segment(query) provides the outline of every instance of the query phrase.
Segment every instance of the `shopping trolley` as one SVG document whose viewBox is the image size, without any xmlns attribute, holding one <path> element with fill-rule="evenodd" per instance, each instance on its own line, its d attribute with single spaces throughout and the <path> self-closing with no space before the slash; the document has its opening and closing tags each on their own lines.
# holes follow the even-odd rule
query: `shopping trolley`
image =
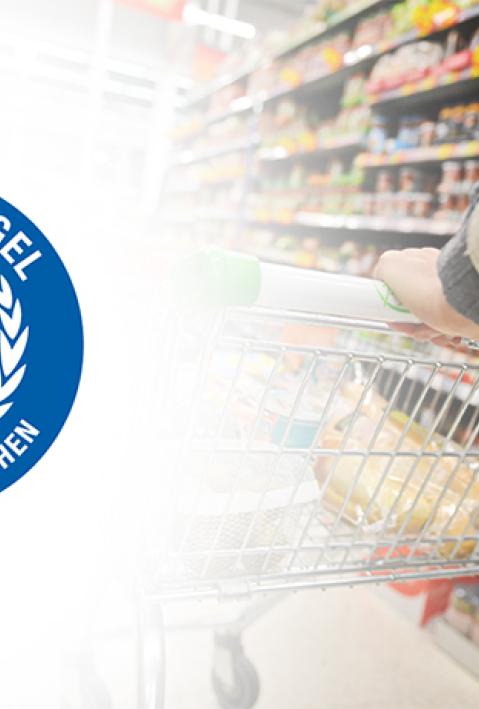
<svg viewBox="0 0 479 709">
<path fill-rule="evenodd" d="M 165 630 L 161 609 L 165 604 L 204 599 L 246 599 L 252 601 L 230 625 L 215 619 L 214 689 L 222 709 L 251 709 L 259 694 L 259 679 L 241 646 L 241 631 L 286 593 L 308 589 L 432 578 L 451 578 L 479 573 L 479 489 L 477 447 L 479 428 L 478 358 L 470 342 L 452 349 L 416 342 L 388 327 L 387 322 L 416 322 L 384 284 L 372 280 L 330 275 L 260 262 L 245 255 L 210 250 L 194 257 L 171 279 L 181 304 L 167 310 L 161 326 L 164 346 L 158 365 L 158 461 L 154 466 L 162 491 L 161 513 L 156 499 L 147 518 L 147 539 L 141 607 L 140 659 L 140 704 L 143 709 L 163 708 Z"/>
</svg>

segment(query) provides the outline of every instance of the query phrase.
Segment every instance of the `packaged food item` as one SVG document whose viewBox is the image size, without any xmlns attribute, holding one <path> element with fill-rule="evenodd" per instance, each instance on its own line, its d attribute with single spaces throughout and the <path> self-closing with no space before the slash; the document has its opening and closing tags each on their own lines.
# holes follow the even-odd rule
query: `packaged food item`
<svg viewBox="0 0 479 709">
<path fill-rule="evenodd" d="M 385 152 L 387 137 L 388 139 L 387 126 L 387 119 L 383 116 L 375 115 L 372 120 L 372 127 L 369 133 L 367 143 L 368 151 L 374 154 L 382 154 Z"/>
<path fill-rule="evenodd" d="M 341 101 L 341 105 L 346 108 L 364 104 L 366 101 L 366 90 L 365 92 L 366 80 L 364 74 L 355 74 L 346 81 Z"/>
<path fill-rule="evenodd" d="M 464 193 L 456 195 L 456 205 L 455 203 L 456 210 L 459 215 L 463 213 L 468 209 L 470 202 L 470 197 L 468 193 Z"/>
<path fill-rule="evenodd" d="M 405 45 L 394 52 L 381 57 L 374 67 L 367 85 L 368 92 L 375 94 L 396 89 L 405 83 L 419 81 L 432 72 L 442 61 L 444 57 L 444 51 L 441 44 L 425 40 Z"/>
<path fill-rule="evenodd" d="M 458 105 L 451 110 L 450 131 L 450 136 L 449 138 L 450 142 L 458 142 L 464 140 L 465 136 L 463 128 L 464 124 L 465 112 L 465 106 L 461 105 Z"/>
<path fill-rule="evenodd" d="M 466 106 L 464 116 L 464 132 L 466 140 L 475 140 L 479 139 L 479 103 L 472 103 Z"/>
<path fill-rule="evenodd" d="M 420 125 L 419 130 L 419 145 L 422 147 L 428 147 L 433 145 L 435 141 L 436 135 L 436 125 L 433 121 L 423 120 Z"/>
<path fill-rule="evenodd" d="M 388 193 L 392 192 L 394 188 L 394 184 L 393 175 L 391 171 L 386 170 L 382 170 L 378 172 L 376 183 L 376 193 Z"/>
<path fill-rule="evenodd" d="M 416 536 L 427 528 L 427 538 L 451 538 L 440 542 L 436 553 L 445 558 L 467 558 L 475 549 L 479 540 L 479 484 L 476 477 L 478 464 L 439 455 L 451 446 L 458 452 L 458 447 L 438 435 L 430 437 L 427 430 L 398 411 L 385 414 L 388 403 L 374 391 L 365 392 L 360 384 L 350 384 L 342 387 L 340 398 L 320 438 L 321 447 L 326 451 L 342 450 L 342 455 L 338 456 L 326 453 L 318 456 L 315 469 L 324 502 L 336 512 L 340 511 L 346 521 L 364 526 L 376 525 L 382 532 Z M 397 454 L 391 458 L 390 452 L 394 450 Z"/>
<path fill-rule="evenodd" d="M 401 149 L 416 148 L 420 143 L 421 129 L 422 117 L 417 115 L 407 115 L 400 120 L 399 129 L 396 141 L 397 148 Z"/>
<path fill-rule="evenodd" d="M 411 215 L 412 207 L 412 195 L 408 193 L 404 192 L 400 192 L 397 196 L 396 205 L 396 215 L 399 217 L 407 217 Z"/>
<path fill-rule="evenodd" d="M 367 216 L 375 215 L 376 209 L 376 195 L 373 193 L 362 193 L 362 209 L 360 212 Z"/>
<path fill-rule="evenodd" d="M 416 192 L 421 190 L 422 184 L 422 177 L 421 172 L 417 169 L 406 167 L 401 169 L 399 179 L 399 190 L 405 192 Z"/>
<path fill-rule="evenodd" d="M 432 215 L 433 199 L 433 195 L 426 193 L 417 193 L 413 195 L 412 206 L 413 204 L 412 216 L 419 218 L 428 218 Z"/>
<path fill-rule="evenodd" d="M 442 177 L 441 188 L 444 190 L 457 185 L 461 182 L 462 176 L 462 170 L 461 163 L 456 161 L 446 161 L 443 165 L 442 173 Z"/>
<path fill-rule="evenodd" d="M 441 192 L 438 198 L 438 209 L 435 214 L 435 217 L 439 219 L 451 219 L 456 217 L 458 213 L 456 207 L 456 200 L 455 196 L 449 193 L 445 193 Z"/>
<path fill-rule="evenodd" d="M 479 181 L 479 160 L 469 160 L 465 162 L 464 171 L 464 181 L 470 185 L 471 185 Z"/>
<path fill-rule="evenodd" d="M 436 143 L 445 143 L 449 142 L 452 134 L 451 117 L 451 113 L 452 109 L 449 107 L 445 107 L 440 111 L 436 128 Z"/>
<path fill-rule="evenodd" d="M 372 46 L 376 45 L 386 36 L 390 33 L 393 27 L 393 18 L 389 12 L 383 12 L 366 18 L 359 22 L 355 31 L 352 42 L 352 48 L 357 49 L 364 46 Z"/>
<path fill-rule="evenodd" d="M 470 66 L 472 61 L 472 52 L 461 33 L 458 29 L 452 29 L 447 36 L 443 61 L 435 69 L 435 73 L 439 75 L 451 72 L 459 72 L 464 70 Z"/>
</svg>

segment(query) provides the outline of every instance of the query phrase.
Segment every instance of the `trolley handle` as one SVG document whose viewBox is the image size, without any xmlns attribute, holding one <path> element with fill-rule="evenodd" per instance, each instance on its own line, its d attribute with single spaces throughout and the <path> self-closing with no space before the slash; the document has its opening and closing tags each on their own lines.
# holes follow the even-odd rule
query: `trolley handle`
<svg viewBox="0 0 479 709">
<path fill-rule="evenodd" d="M 420 322 L 410 311 L 401 305 L 387 285 L 381 281 L 353 276 L 332 274 L 279 265 L 260 263 L 261 277 L 261 284 L 256 304 L 263 307 L 285 309 L 353 319 L 385 322 L 412 323 L 416 324 Z"/>
<path fill-rule="evenodd" d="M 399 303 L 387 285 L 380 281 L 352 276 L 331 274 L 288 266 L 262 262 L 255 257 L 245 254 L 213 248 L 209 248 L 198 252 L 182 262 L 173 276 L 175 291 L 182 301 L 191 302 L 220 307 L 236 306 L 249 307 L 255 306 L 278 310 L 284 310 L 381 322 L 420 323 L 418 319 Z"/>
</svg>

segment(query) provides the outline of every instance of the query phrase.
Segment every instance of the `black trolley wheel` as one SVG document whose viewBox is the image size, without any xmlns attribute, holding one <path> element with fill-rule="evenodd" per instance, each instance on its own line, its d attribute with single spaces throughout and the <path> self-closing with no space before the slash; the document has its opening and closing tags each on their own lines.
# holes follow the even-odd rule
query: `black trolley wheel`
<svg viewBox="0 0 479 709">
<path fill-rule="evenodd" d="M 219 663 L 215 662 L 212 673 L 212 682 L 216 697 L 221 709 L 252 709 L 257 702 L 260 692 L 260 684 L 258 674 L 254 665 L 245 655 L 240 639 L 235 636 L 216 636 L 215 637 L 215 656 L 221 653 L 224 662 L 228 661 L 229 667 L 227 678 L 224 669 L 220 670 Z"/>
</svg>

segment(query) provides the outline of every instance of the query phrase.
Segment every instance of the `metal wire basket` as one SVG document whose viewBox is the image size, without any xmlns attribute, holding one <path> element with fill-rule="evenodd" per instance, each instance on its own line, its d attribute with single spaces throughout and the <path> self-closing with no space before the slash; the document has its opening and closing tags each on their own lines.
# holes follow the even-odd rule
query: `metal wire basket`
<svg viewBox="0 0 479 709">
<path fill-rule="evenodd" d="M 149 535 L 157 591 L 164 597 L 233 595 L 389 580 L 463 575 L 479 573 L 478 388 L 479 357 L 468 347 L 452 349 L 419 344 L 390 330 L 377 320 L 414 320 L 375 283 L 356 279 L 330 279 L 292 269 L 263 266 L 254 299 L 259 307 L 189 308 L 170 313 L 164 322 L 165 349 L 162 363 L 161 418 L 159 429 L 160 470 L 164 504 Z M 229 288 L 236 276 L 229 271 Z M 329 315 L 315 315 L 319 307 Z"/>
</svg>

